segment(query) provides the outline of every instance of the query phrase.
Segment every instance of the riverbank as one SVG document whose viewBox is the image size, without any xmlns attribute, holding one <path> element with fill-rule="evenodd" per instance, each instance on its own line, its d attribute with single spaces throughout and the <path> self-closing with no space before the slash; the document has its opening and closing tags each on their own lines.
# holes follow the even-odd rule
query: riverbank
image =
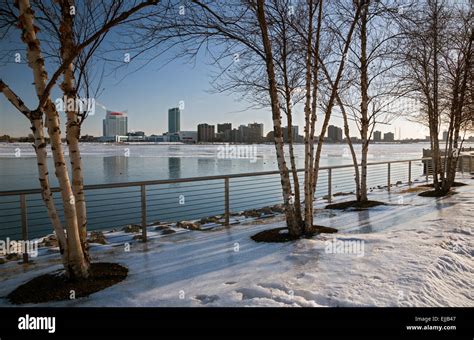
<svg viewBox="0 0 474 340">
<path fill-rule="evenodd" d="M 467 177 L 458 179 L 469 185 L 456 188 L 458 194 L 438 199 L 418 197 L 416 193 L 402 193 L 403 188 L 395 189 L 390 193 L 381 190 L 370 193 L 370 199 L 386 202 L 390 205 L 359 211 L 330 211 L 323 209 L 324 201 L 319 201 L 315 213 L 318 224 L 339 229 L 339 234 L 322 236 L 281 244 L 263 244 L 252 241 L 250 237 L 259 231 L 285 226 L 282 216 L 235 225 L 230 228 L 220 227 L 203 232 L 179 228 L 176 233 L 164 235 L 151 235 L 147 244 L 132 240 L 135 234 L 122 231 L 106 234 L 108 245 L 95 245 L 91 252 L 93 261 L 117 262 L 129 268 L 129 275 L 126 280 L 112 287 L 86 298 L 45 304 L 49 306 L 470 306 L 474 306 L 474 296 L 470 285 L 474 280 L 474 263 L 472 255 L 474 250 L 474 180 Z M 25 267 L 12 263 L 3 264 L 0 288 L 0 296 L 4 297 L 18 285 L 36 276 L 61 268 L 57 254 L 46 254 L 35 259 L 35 264 Z M 9 302 L 2 298 L 0 305 L 9 306 Z M 343 201 L 347 197 L 337 197 L 334 202 Z M 130 245 L 127 252 L 125 243 Z"/>
</svg>

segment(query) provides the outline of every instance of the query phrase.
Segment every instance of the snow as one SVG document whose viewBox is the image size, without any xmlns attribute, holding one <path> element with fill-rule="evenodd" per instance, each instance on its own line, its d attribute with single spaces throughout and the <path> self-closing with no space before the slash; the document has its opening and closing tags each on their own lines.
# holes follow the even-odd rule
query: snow
<svg viewBox="0 0 474 340">
<path fill-rule="evenodd" d="M 117 262 L 129 267 L 129 275 L 125 281 L 89 297 L 46 304 L 52 306 L 242 306 L 310 307 L 329 306 L 474 306 L 474 234 L 474 180 L 466 176 L 460 180 L 470 185 L 456 188 L 457 194 L 439 199 L 418 197 L 415 193 L 401 193 L 402 188 L 396 188 L 390 193 L 381 190 L 370 194 L 370 199 L 382 200 L 391 204 L 361 211 L 336 211 L 316 210 L 316 223 L 339 228 L 339 234 L 328 234 L 288 243 L 268 244 L 256 243 L 249 238 L 258 231 L 285 225 L 282 216 L 234 225 L 229 228 L 212 228 L 206 231 L 189 231 L 175 228 L 179 233 L 165 235 L 150 229 L 150 241 L 146 244 L 132 240 L 134 234 L 116 232 L 105 234 L 111 243 L 105 246 L 95 245 L 91 250 L 93 261 Z M 35 259 L 35 263 L 27 268 L 12 262 L 0 266 L 0 296 L 4 297 L 17 286 L 38 275 L 62 268 L 57 255 L 50 249 Z M 338 243 L 363 246 L 348 249 L 363 249 L 363 253 L 328 251 L 328 245 Z M 0 306 L 10 306 L 6 298 L 0 298 Z M 130 242 L 130 252 L 124 251 L 126 242 Z M 337 197 L 336 201 L 345 200 L 349 197 Z M 323 202 L 319 202 L 317 208 L 323 208 Z"/>
</svg>

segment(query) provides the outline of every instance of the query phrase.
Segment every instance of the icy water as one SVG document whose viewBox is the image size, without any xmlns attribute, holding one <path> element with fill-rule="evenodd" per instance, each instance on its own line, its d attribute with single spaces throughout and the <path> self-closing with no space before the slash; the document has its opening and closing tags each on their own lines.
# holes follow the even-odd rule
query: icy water
<svg viewBox="0 0 474 340">
<path fill-rule="evenodd" d="M 277 170 L 274 145 L 241 146 L 239 150 L 216 145 L 136 145 L 84 144 L 80 147 L 82 151 L 85 184 L 96 184 L 169 179 L 268 171 Z M 165 221 L 170 222 L 224 214 L 224 184 L 223 180 L 154 186 L 147 186 L 146 192 L 147 204 L 147 222 Z M 141 222 L 140 186 L 105 190 L 93 190 L 86 193 L 89 230 L 107 230 Z M 34 150 L 29 144 L 0 144 L 0 191 L 38 188 Z M 232 213 L 281 203 L 281 190 L 279 175 L 234 179 L 230 180 L 230 206 Z M 375 144 L 370 147 L 369 162 L 422 158 L 422 148 L 428 148 L 428 144 Z M 6 237 L 21 238 L 21 222 L 18 196 L 0 197 L 0 238 Z M 40 195 L 27 195 L 29 236 L 35 238 L 52 232 Z M 345 145 L 328 144 L 323 147 L 321 166 L 351 164 L 350 153 Z M 354 191 L 353 169 L 335 169 L 332 174 L 332 193 Z M 387 185 L 387 164 L 369 167 L 369 186 L 374 187 Z M 391 183 L 408 181 L 408 163 L 391 165 Z M 328 171 L 321 171 L 316 194 L 320 198 L 327 194 L 328 184 Z M 304 167 L 304 145 L 296 145 L 297 167 Z M 418 178 L 422 172 L 421 164 L 413 164 L 412 178 Z M 58 194 L 55 195 L 60 217 L 62 213 Z M 52 160 L 49 156 L 49 170 L 54 173 Z M 50 176 L 53 186 L 58 186 L 54 176 Z M 237 150 L 243 158 L 237 158 Z M 361 145 L 356 145 L 358 152 Z"/>
<path fill-rule="evenodd" d="M 224 148 L 217 145 L 127 145 L 93 144 L 87 143 L 81 145 L 85 184 L 96 184 L 133 181 L 155 180 L 254 172 L 277 170 L 274 145 L 255 145 L 248 148 L 250 158 L 234 158 L 231 151 L 226 153 Z M 34 151 L 30 144 L 10 144 L 0 143 L 0 191 L 37 188 L 38 184 Z M 375 144 L 370 146 L 369 161 L 378 161 L 421 158 L 423 148 L 430 147 L 426 142 L 416 144 Z M 323 147 L 321 166 L 332 165 L 351 164 L 351 157 L 345 144 L 328 144 Z M 304 167 L 304 146 L 299 144 L 295 148 L 298 167 Z M 52 160 L 49 156 L 49 165 L 51 173 L 53 168 Z M 57 185 L 54 176 L 51 177 L 53 187 Z M 361 145 L 356 145 L 358 151 Z M 256 158 L 253 156 L 256 149 Z"/>
</svg>

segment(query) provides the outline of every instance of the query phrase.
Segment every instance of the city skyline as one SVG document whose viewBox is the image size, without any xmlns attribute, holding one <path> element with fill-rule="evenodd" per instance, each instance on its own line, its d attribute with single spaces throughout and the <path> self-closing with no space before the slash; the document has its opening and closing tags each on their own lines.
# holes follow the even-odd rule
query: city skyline
<svg viewBox="0 0 474 340">
<path fill-rule="evenodd" d="M 102 123 L 102 131 L 101 135 L 103 141 L 113 140 L 109 137 L 123 136 L 133 137 L 130 141 L 145 141 L 145 137 L 152 137 L 151 141 L 159 142 L 168 141 L 172 141 L 197 142 L 268 142 L 268 135 L 272 133 L 273 129 L 271 126 L 266 132 L 264 129 L 265 124 L 256 122 L 246 124 L 242 123 L 236 124 L 237 128 L 233 128 L 233 124 L 219 121 L 215 123 L 202 122 L 197 124 L 194 129 L 185 130 L 181 128 L 181 111 L 179 107 L 170 107 L 167 111 L 167 123 L 161 125 L 167 125 L 168 129 L 162 133 L 147 133 L 144 129 L 138 130 L 132 129 L 128 130 L 128 114 L 125 112 L 113 111 L 109 110 L 101 104 L 98 106 L 103 107 L 106 113 Z M 408 140 L 412 139 L 419 140 L 426 140 L 428 136 L 420 136 L 417 138 L 401 138 L 401 129 L 399 128 L 394 132 L 382 132 L 380 129 L 374 130 L 370 137 L 373 142 L 390 142 Z M 345 139 L 342 128 L 336 125 L 329 125 L 325 138 L 327 142 L 340 143 L 344 143 Z M 294 141 L 300 143 L 304 142 L 299 134 L 299 125 L 292 125 Z M 260 129 L 257 133 L 257 138 L 249 138 L 242 129 Z M 0 131 L 0 136 L 7 135 L 14 138 L 24 138 L 30 135 L 16 136 L 5 134 Z M 443 130 L 439 133 L 445 141 L 447 137 L 447 131 Z M 285 138 L 288 139 L 288 126 L 283 127 Z M 84 133 L 85 141 L 92 137 L 101 137 Z M 356 141 L 360 141 L 360 136 L 355 136 L 351 135 L 351 140 Z M 473 136 L 467 136 L 465 141 L 472 141 Z M 117 133 L 108 133 L 108 131 L 112 131 Z M 171 138 L 165 138 L 168 134 Z M 201 134 L 200 128 L 204 129 Z"/>
<path fill-rule="evenodd" d="M 250 108 L 250 104 L 242 100 L 238 95 L 227 93 L 211 93 L 209 82 L 213 79 L 208 75 L 212 68 L 203 57 L 198 57 L 194 67 L 176 60 L 160 68 L 158 82 L 155 73 L 150 71 L 157 67 L 154 63 L 135 72 L 127 75 L 126 81 L 122 81 L 126 71 L 117 72 L 117 76 L 104 79 L 104 92 L 96 100 L 95 114 L 88 117 L 83 124 L 82 133 L 97 136 L 102 134 L 102 121 L 106 115 L 105 107 L 113 111 L 124 111 L 127 107 L 129 120 L 128 131 L 145 131 L 148 135 L 168 132 L 167 117 L 169 108 L 180 107 L 181 121 L 181 130 L 187 131 L 195 129 L 197 125 L 203 122 L 215 125 L 223 121 L 239 126 L 242 122 L 259 121 L 265 125 L 264 136 L 273 128 L 270 108 Z M 0 97 L 0 135 L 9 135 L 13 137 L 27 136 L 30 132 L 29 125 L 25 123 L 23 116 L 17 112 L 5 98 Z M 37 100 L 30 86 L 33 81 L 31 73 L 26 64 L 14 64 L 5 69 L 2 76 L 18 92 L 24 93 L 26 105 L 33 106 Z M 429 134 L 428 128 L 401 118 L 389 125 L 381 124 L 376 127 L 383 132 L 394 132 L 401 129 L 403 138 L 423 138 Z M 293 125 L 304 126 L 304 114 L 302 104 L 296 104 Z M 343 126 L 343 120 L 336 107 L 330 124 Z M 349 121 L 350 131 L 357 131 L 354 122 Z M 55 89 L 52 98 L 61 98 L 59 90 Z M 60 113 L 62 122 L 66 121 L 64 113 Z M 319 118 L 317 124 L 322 123 Z"/>
</svg>

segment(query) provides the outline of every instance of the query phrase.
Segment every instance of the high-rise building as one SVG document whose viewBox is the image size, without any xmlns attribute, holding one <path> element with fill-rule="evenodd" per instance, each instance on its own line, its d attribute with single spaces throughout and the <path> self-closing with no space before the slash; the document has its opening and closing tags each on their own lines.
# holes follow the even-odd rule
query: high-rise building
<svg viewBox="0 0 474 340">
<path fill-rule="evenodd" d="M 198 142 L 213 142 L 215 137 L 215 127 L 214 125 L 204 124 L 199 124 L 198 126 L 198 130 L 197 134 Z"/>
<path fill-rule="evenodd" d="M 332 142 L 341 142 L 343 141 L 342 134 L 342 129 L 336 126 L 330 125 L 328 128 L 328 139 Z"/>
<path fill-rule="evenodd" d="M 297 126 L 293 126 L 291 127 L 292 131 L 292 135 L 294 140 L 296 140 L 296 139 L 299 135 L 299 127 Z"/>
<path fill-rule="evenodd" d="M 248 124 L 248 127 L 251 131 L 251 135 L 257 139 L 257 141 L 260 141 L 263 137 L 264 129 L 264 125 L 261 123 L 257 123 L 256 122 Z"/>
<path fill-rule="evenodd" d="M 242 143 L 249 142 L 250 138 L 250 134 L 249 127 L 244 125 L 240 125 L 238 129 L 238 133 L 236 137 L 236 142 L 240 142 Z"/>
<path fill-rule="evenodd" d="M 382 141 L 382 132 L 380 131 L 375 131 L 374 134 L 373 140 L 376 142 L 378 142 Z"/>
<path fill-rule="evenodd" d="M 216 136 L 216 141 L 223 142 L 231 142 L 232 136 L 232 124 L 230 123 L 224 123 L 222 124 L 217 124 L 217 132 L 215 138 Z"/>
<path fill-rule="evenodd" d="M 443 139 L 441 140 L 446 141 L 448 140 L 448 131 L 444 131 L 443 134 Z"/>
<path fill-rule="evenodd" d="M 297 126 L 292 126 L 291 130 L 292 136 L 292 141 L 294 142 L 298 142 L 300 138 L 299 133 L 299 127 Z M 284 140 L 285 142 L 289 142 L 289 131 L 288 127 L 283 127 L 282 129 Z"/>
<path fill-rule="evenodd" d="M 222 124 L 217 124 L 217 132 L 220 133 L 224 133 L 229 130 L 232 130 L 232 124 L 230 123 L 224 123 Z"/>
<path fill-rule="evenodd" d="M 238 142 L 249 143 L 258 143 L 262 141 L 263 139 L 263 124 L 257 123 L 251 123 L 246 126 L 244 125 L 240 125 L 238 131 L 238 135 L 239 135 L 236 141 Z"/>
<path fill-rule="evenodd" d="M 390 132 L 384 134 L 384 142 L 394 142 L 394 133 Z"/>
<path fill-rule="evenodd" d="M 107 110 L 106 117 L 103 121 L 103 136 L 105 137 L 126 136 L 128 132 L 128 118 L 126 114 L 121 112 L 113 112 Z"/>
<path fill-rule="evenodd" d="M 180 132 L 180 109 L 176 107 L 177 108 L 170 108 L 168 111 L 168 133 L 175 133 Z"/>
</svg>

